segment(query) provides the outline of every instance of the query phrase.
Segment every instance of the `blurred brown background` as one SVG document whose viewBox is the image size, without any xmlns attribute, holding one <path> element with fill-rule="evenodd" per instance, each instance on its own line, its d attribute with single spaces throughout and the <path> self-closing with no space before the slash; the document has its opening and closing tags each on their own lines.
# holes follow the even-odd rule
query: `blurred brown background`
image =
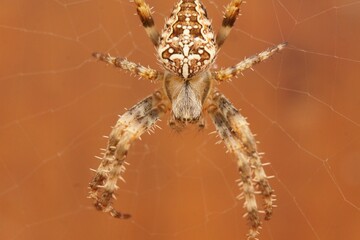
<svg viewBox="0 0 360 240">
<path fill-rule="evenodd" d="M 160 124 L 163 129 L 135 143 L 127 159 L 131 164 L 125 175 L 126 183 L 121 185 L 116 206 L 134 217 L 127 221 L 117 220 L 94 210 L 87 196 L 87 186 L 92 174 L 88 168 L 96 168 L 100 162 L 94 158 L 107 143 L 102 135 L 107 135 L 119 114 L 159 87 L 95 61 L 90 56 L 93 51 L 104 51 L 158 68 L 153 47 L 135 14 L 134 4 L 126 0 L 90 0 L 86 1 L 54 0 L 2 0 L 0 11 L 0 239 L 8 240 L 77 239 L 177 240 L 184 239 L 244 239 L 248 230 L 243 215 L 242 203 L 235 198 L 239 193 L 235 181 L 238 177 L 234 161 L 221 144 L 215 145 L 217 138 L 207 134 L 215 129 L 210 123 L 203 133 L 191 128 L 180 134 L 173 133 L 166 125 L 166 119 Z M 219 87 L 248 119 L 260 143 L 259 148 L 266 153 L 264 160 L 273 164 L 265 169 L 269 175 L 276 175 L 271 183 L 278 197 L 277 208 L 271 221 L 264 223 L 259 239 L 302 239 L 352 240 L 360 239 L 360 110 L 360 1 L 340 0 L 298 1 L 269 1 L 251 0 L 242 6 L 242 14 L 217 59 L 217 67 L 230 66 L 248 56 L 281 42 L 289 41 L 288 48 L 268 61 L 247 72 L 241 77 Z M 154 16 L 159 30 L 172 8 L 173 2 L 148 0 L 155 11 Z M 225 0 L 203 0 L 216 30 L 220 24 Z"/>
</svg>

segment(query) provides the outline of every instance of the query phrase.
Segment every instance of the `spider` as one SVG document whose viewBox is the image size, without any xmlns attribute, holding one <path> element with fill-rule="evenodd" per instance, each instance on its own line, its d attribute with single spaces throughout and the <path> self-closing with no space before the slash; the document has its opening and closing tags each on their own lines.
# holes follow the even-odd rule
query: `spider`
<svg viewBox="0 0 360 240">
<path fill-rule="evenodd" d="M 112 204 L 117 188 L 117 179 L 124 180 L 122 176 L 126 164 L 125 159 L 132 142 L 147 131 L 152 131 L 157 121 L 167 113 L 170 113 L 169 126 L 176 131 L 180 131 L 189 124 L 197 124 L 200 129 L 205 127 L 204 115 L 208 113 L 219 135 L 227 148 L 236 157 L 239 176 L 239 187 L 242 191 L 238 198 L 244 200 L 245 216 L 250 227 L 248 239 L 257 239 L 261 226 L 260 213 L 264 214 L 264 220 L 270 219 L 274 205 L 275 197 L 264 170 L 260 154 L 257 149 L 256 142 L 246 120 L 224 95 L 214 87 L 214 83 L 220 83 L 238 75 L 255 64 L 263 61 L 284 48 L 287 43 L 283 43 L 245 59 L 234 66 L 216 71 L 211 70 L 219 49 L 227 38 L 239 13 L 242 0 L 233 0 L 226 6 L 221 28 L 215 36 L 213 29 L 205 8 L 199 0 L 181 0 L 177 2 L 161 33 L 156 30 L 150 7 L 144 0 L 133 0 L 137 8 L 137 13 L 147 34 L 156 48 L 158 59 L 164 70 L 160 71 L 131 62 L 124 58 L 110 56 L 109 54 L 93 53 L 93 57 L 146 79 L 161 83 L 161 88 L 135 105 L 121 116 L 111 131 L 106 149 L 101 159 L 101 164 L 95 172 L 95 176 L 90 183 L 90 190 L 89 197 L 93 199 L 96 209 L 110 213 L 113 217 L 125 219 L 131 216 L 115 210 Z M 259 209 L 256 195 L 262 196 L 263 206 Z"/>
</svg>

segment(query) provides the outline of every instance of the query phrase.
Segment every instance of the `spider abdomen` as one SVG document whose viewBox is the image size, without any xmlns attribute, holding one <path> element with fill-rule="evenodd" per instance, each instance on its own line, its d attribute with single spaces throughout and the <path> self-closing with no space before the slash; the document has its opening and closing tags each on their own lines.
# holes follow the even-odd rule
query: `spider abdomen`
<svg viewBox="0 0 360 240">
<path fill-rule="evenodd" d="M 185 79 L 189 79 L 200 72 L 206 69 L 210 66 L 214 59 L 217 51 L 214 34 L 204 6 L 197 0 L 184 0 L 178 2 L 175 6 L 173 11 L 170 17 L 167 21 L 164 29 L 161 35 L 158 51 L 159 59 L 166 69 L 179 76 Z"/>
</svg>

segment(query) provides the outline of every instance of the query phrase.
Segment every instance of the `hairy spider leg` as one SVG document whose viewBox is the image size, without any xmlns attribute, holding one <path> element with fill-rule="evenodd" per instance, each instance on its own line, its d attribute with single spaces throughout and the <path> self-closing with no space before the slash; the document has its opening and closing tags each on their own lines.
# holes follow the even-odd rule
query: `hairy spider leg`
<svg viewBox="0 0 360 240">
<path fill-rule="evenodd" d="M 152 81 L 161 80 L 163 77 L 163 73 L 160 72 L 149 67 L 145 67 L 140 64 L 137 64 L 133 62 L 127 60 L 127 59 L 119 57 L 113 57 L 109 55 L 111 54 L 107 54 L 96 52 L 92 55 L 99 60 L 105 62 L 114 66 L 114 67 L 122 69 L 130 72 L 131 73 L 141 77 Z"/>
<path fill-rule="evenodd" d="M 258 54 L 249 57 L 244 59 L 244 60 L 233 66 L 213 72 L 213 76 L 215 80 L 219 81 L 223 81 L 228 80 L 233 77 L 235 77 L 239 74 L 240 74 L 245 70 L 250 68 L 254 65 L 263 61 L 269 58 L 274 54 L 278 52 L 283 49 L 288 44 L 286 43 L 281 43 L 274 47 L 268 49 Z"/>
<path fill-rule="evenodd" d="M 245 1 L 241 0 L 233 0 L 226 6 L 223 18 L 222 24 L 216 37 L 216 42 L 218 47 L 221 47 L 224 42 L 230 33 L 231 30 L 239 14 L 240 10 L 240 5 Z"/>
<path fill-rule="evenodd" d="M 115 198 L 115 192 L 118 188 L 117 181 L 119 179 L 123 180 L 122 174 L 125 170 L 125 161 L 127 154 L 132 142 L 140 137 L 145 131 L 152 131 L 156 123 L 164 114 L 167 110 L 167 100 L 163 98 L 164 94 L 157 90 L 153 95 L 147 97 L 138 103 L 119 118 L 116 124 L 111 131 L 106 149 L 102 157 L 100 157 L 101 163 L 97 170 L 95 170 L 95 175 L 90 183 L 89 189 L 90 187 L 89 198 L 94 199 L 94 204 L 97 209 L 104 212 L 109 212 L 113 217 L 126 219 L 131 215 L 122 213 L 114 209 L 112 202 Z"/>
<path fill-rule="evenodd" d="M 154 21 L 151 13 L 151 9 L 149 5 L 143 0 L 134 0 L 134 2 L 137 6 L 137 11 L 138 15 L 147 34 L 151 40 L 153 44 L 157 47 L 159 44 L 160 35 L 158 31 L 156 29 Z"/>
<path fill-rule="evenodd" d="M 259 212 L 264 212 L 266 220 L 270 219 L 272 212 L 274 198 L 273 191 L 270 186 L 262 164 L 260 158 L 260 154 L 257 150 L 256 141 L 248 126 L 249 125 L 246 120 L 232 104 L 220 93 L 215 91 L 208 107 L 208 111 L 220 137 L 229 151 L 235 155 L 240 176 L 239 185 L 242 189 L 242 193 L 239 195 L 239 199 L 244 198 L 244 207 L 246 211 L 245 217 L 247 218 L 248 222 L 251 227 L 247 237 L 250 239 L 255 239 L 259 233 L 259 229 L 261 226 L 261 221 L 259 216 Z M 264 200 L 263 210 L 259 210 L 256 198 L 256 194 L 262 195 Z"/>
</svg>

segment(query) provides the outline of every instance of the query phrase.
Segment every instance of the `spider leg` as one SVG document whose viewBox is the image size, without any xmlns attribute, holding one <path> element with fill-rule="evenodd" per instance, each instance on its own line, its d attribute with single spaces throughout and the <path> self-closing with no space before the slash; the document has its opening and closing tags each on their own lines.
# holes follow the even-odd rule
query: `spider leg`
<svg viewBox="0 0 360 240">
<path fill-rule="evenodd" d="M 134 0 L 134 1 L 137 6 L 137 10 L 138 16 L 139 16 L 143 26 L 145 29 L 147 34 L 150 38 L 153 43 L 156 47 L 159 45 L 159 41 L 160 37 L 159 32 L 156 30 L 154 21 L 151 13 L 151 9 L 149 5 L 143 0 Z"/>
<path fill-rule="evenodd" d="M 113 208 L 112 203 L 115 198 L 115 192 L 118 188 L 117 183 L 118 179 L 124 180 L 121 175 L 125 170 L 125 159 L 131 144 L 134 140 L 138 138 L 146 131 L 151 131 L 159 119 L 167 110 L 167 100 L 163 100 L 163 95 L 160 91 L 156 91 L 153 95 L 149 96 L 138 103 L 119 118 L 116 124 L 111 131 L 105 152 L 101 159 L 101 163 L 97 170 L 95 170 L 95 175 L 89 185 L 90 190 L 89 194 L 89 198 L 93 199 L 96 209 L 105 212 L 109 212 L 113 217 L 126 219 L 130 217 L 130 215 L 119 212 Z"/>
<path fill-rule="evenodd" d="M 225 9 L 224 16 L 222 23 L 222 25 L 216 37 L 216 42 L 218 47 L 221 47 L 225 40 L 229 34 L 236 20 L 240 10 L 240 5 L 245 1 L 241 0 L 232 0 L 226 7 Z"/>
<path fill-rule="evenodd" d="M 213 72 L 213 75 L 216 81 L 221 81 L 227 80 L 237 75 L 247 69 L 252 67 L 254 65 L 263 61 L 267 59 L 284 48 L 285 47 L 287 43 L 281 43 L 274 47 L 268 49 L 260 53 L 244 59 L 244 60 L 233 66 L 228 68 Z"/>
<path fill-rule="evenodd" d="M 208 111 L 215 126 L 228 151 L 236 155 L 238 168 L 240 174 L 239 185 L 242 189 L 243 193 L 239 196 L 244 199 L 244 208 L 247 210 L 245 215 L 251 227 L 248 235 L 249 239 L 255 239 L 258 234 L 261 223 L 259 212 L 265 212 L 265 220 L 269 220 L 271 217 L 274 199 L 273 191 L 270 186 L 262 164 L 260 158 L 260 154 L 257 150 L 256 142 L 252 133 L 251 132 L 245 119 L 221 93 L 215 92 L 211 101 Z M 263 211 L 259 211 L 256 199 L 257 194 L 262 195 L 263 200 L 264 202 Z"/>
<path fill-rule="evenodd" d="M 141 65 L 127 60 L 127 59 L 119 57 L 113 57 L 108 54 L 100 53 L 96 52 L 92 55 L 99 60 L 110 64 L 116 67 L 130 72 L 136 75 L 152 81 L 155 81 L 161 79 L 163 75 L 159 72 L 149 67 L 145 67 Z"/>
</svg>

